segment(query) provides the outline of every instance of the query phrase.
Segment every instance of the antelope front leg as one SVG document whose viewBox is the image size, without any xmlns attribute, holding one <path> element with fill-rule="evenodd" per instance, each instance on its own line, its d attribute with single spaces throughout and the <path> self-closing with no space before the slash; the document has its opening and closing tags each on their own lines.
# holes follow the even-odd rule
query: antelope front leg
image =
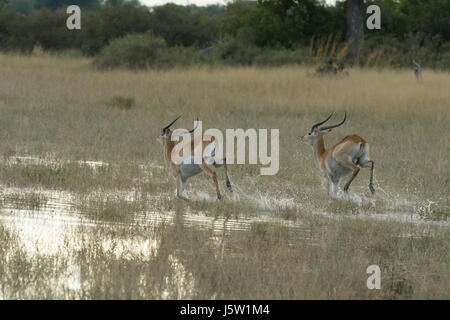
<svg viewBox="0 0 450 320">
<path fill-rule="evenodd" d="M 329 180 L 331 197 L 334 198 L 336 198 L 337 188 L 338 190 L 339 179 L 337 179 L 334 177 L 330 176 Z"/>
<path fill-rule="evenodd" d="M 328 196 L 333 197 L 333 193 L 331 179 L 327 172 L 323 172 L 323 182 L 328 194 Z"/>
<path fill-rule="evenodd" d="M 222 197 L 220 193 L 219 187 L 217 179 L 217 175 L 215 171 L 210 168 L 203 162 L 200 166 L 204 172 L 206 172 L 212 179 L 215 185 L 216 189 L 217 197 L 219 200 L 223 198 Z"/>
<path fill-rule="evenodd" d="M 183 189 L 184 185 L 182 180 L 180 176 L 178 176 L 176 177 L 177 183 L 176 185 L 177 189 L 177 194 L 176 194 L 178 198 L 185 201 L 189 201 L 188 199 L 182 196 Z"/>
</svg>

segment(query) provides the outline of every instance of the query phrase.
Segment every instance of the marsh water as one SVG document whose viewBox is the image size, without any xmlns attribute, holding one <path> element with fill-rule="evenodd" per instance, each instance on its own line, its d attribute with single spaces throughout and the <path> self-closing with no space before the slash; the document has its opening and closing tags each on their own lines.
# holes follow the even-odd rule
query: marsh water
<svg viewBox="0 0 450 320">
<path fill-rule="evenodd" d="M 176 202 L 172 208 L 164 211 L 151 204 L 161 201 L 161 195 L 148 193 L 143 195 L 131 190 L 101 192 L 101 197 L 120 197 L 121 201 L 132 204 L 137 201 L 146 202 L 146 206 L 133 212 L 132 216 L 113 220 L 91 215 L 88 208 L 80 203 L 88 198 L 81 199 L 75 192 L 39 188 L 24 188 L 1 186 L 2 208 L 0 214 L 0 225 L 14 240 L 15 251 L 6 252 L 7 264 L 16 269 L 10 261 L 19 260 L 18 267 L 28 269 L 29 284 L 15 284 L 15 277 L 21 277 L 23 273 L 9 276 L 11 283 L 2 289 L 1 298 L 21 297 L 76 298 L 90 297 L 105 298 L 188 298 L 197 297 L 195 289 L 198 275 L 190 269 L 198 268 L 188 265 L 192 263 L 192 249 L 200 246 L 203 253 L 220 260 L 222 254 L 243 255 L 240 241 L 232 241 L 230 235 L 238 233 L 258 232 L 259 227 L 275 226 L 282 229 L 287 245 L 300 242 L 308 246 L 321 246 L 320 236 L 326 231 L 326 226 L 312 227 L 300 219 L 286 219 L 276 214 L 276 208 L 302 208 L 302 204 L 297 203 L 292 199 L 244 192 L 239 186 L 235 186 L 235 193 L 226 201 L 237 202 L 245 200 L 258 207 L 260 213 L 256 216 L 232 216 L 210 215 L 206 212 L 191 212 L 183 202 Z M 126 265 L 131 274 L 135 268 L 140 270 L 135 277 L 127 275 L 128 282 L 153 288 L 150 294 L 141 295 L 123 288 L 118 292 L 100 293 L 94 290 L 104 290 L 105 279 L 97 279 L 99 270 L 114 268 L 118 260 L 120 266 Z M 403 212 L 390 212 L 341 216 L 321 211 L 309 213 L 331 219 L 368 219 L 400 221 L 416 224 L 434 224 L 424 221 L 418 214 Z M 161 260 L 164 255 L 164 267 L 171 270 L 150 276 L 143 270 L 151 263 Z M 200 191 L 191 191 L 187 196 L 197 201 L 216 202 L 214 198 Z M 14 161 L 29 165 L 42 160 L 31 157 L 16 157 Z M 357 204 L 368 200 L 355 193 L 350 200 Z M 34 272 L 43 272 L 41 282 L 32 279 Z M 95 168 L 105 163 L 99 162 L 84 162 Z M 40 264 L 46 259 L 52 259 L 45 268 Z M 450 226 L 450 222 L 438 222 L 445 228 Z M 119 277 L 120 274 L 110 273 L 110 277 Z M 153 277 L 161 278 L 156 283 Z M 157 264 L 153 268 L 162 268 Z M 107 264 L 101 268 L 97 265 Z"/>
</svg>

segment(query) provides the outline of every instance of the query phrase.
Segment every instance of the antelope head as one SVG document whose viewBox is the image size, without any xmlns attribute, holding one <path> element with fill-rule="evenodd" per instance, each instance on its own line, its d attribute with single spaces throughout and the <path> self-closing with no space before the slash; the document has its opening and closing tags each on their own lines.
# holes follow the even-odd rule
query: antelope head
<svg viewBox="0 0 450 320">
<path fill-rule="evenodd" d="M 182 116 L 180 115 L 168 125 L 163 128 L 162 129 L 162 134 L 161 134 L 157 137 L 157 141 L 161 143 L 164 146 L 168 146 L 171 144 L 171 140 L 172 134 L 175 132 L 169 128 Z M 197 128 L 192 128 L 194 129 L 187 131 L 190 133 L 195 132 L 193 131 Z"/>
<path fill-rule="evenodd" d="M 169 128 L 182 116 L 180 115 L 168 125 L 163 128 L 162 129 L 162 134 L 161 134 L 157 137 L 157 141 L 163 145 L 166 146 L 171 140 L 172 130 Z"/>
<path fill-rule="evenodd" d="M 321 127 L 320 126 L 327 122 L 332 116 L 334 113 L 333 111 L 326 119 L 317 123 L 313 125 L 309 133 L 305 134 L 302 138 L 301 136 L 301 141 L 309 145 L 314 148 L 320 140 L 322 136 L 330 132 L 334 128 L 341 126 L 346 120 L 346 113 L 344 114 L 344 118 L 340 123 L 333 125 Z"/>
</svg>

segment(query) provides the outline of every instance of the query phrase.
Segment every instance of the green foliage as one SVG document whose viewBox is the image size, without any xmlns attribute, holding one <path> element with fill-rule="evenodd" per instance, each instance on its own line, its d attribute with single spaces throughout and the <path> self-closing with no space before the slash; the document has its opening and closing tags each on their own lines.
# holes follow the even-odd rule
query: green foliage
<svg viewBox="0 0 450 320">
<path fill-rule="evenodd" d="M 108 106 L 113 107 L 117 107 L 121 109 L 130 109 L 136 105 L 136 103 L 134 97 L 130 96 L 113 96 L 108 102 Z"/>
<path fill-rule="evenodd" d="M 101 6 L 101 0 L 0 0 L 0 7 L 5 6 L 13 10 L 27 15 L 35 13 L 37 10 L 45 8 L 54 11 L 58 9 L 62 9 L 68 6 L 73 5 L 78 5 L 83 11 L 87 10 L 92 11 L 99 11 Z"/>
<path fill-rule="evenodd" d="M 231 35 L 235 37 L 241 37 L 248 41 L 249 40 L 260 46 L 274 46 L 293 47 L 308 44 L 309 40 L 314 36 L 327 35 L 338 30 L 343 30 L 345 23 L 343 6 L 339 5 L 335 7 L 326 7 L 313 0 L 303 0 L 299 1 L 291 0 L 259 0 L 258 2 L 252 1 L 239 1 L 229 4 L 224 11 L 222 28 L 223 32 Z"/>
<path fill-rule="evenodd" d="M 36 41 L 34 39 L 32 33 L 32 25 L 31 21 L 21 14 L 13 11 L 5 10 L 0 10 L 0 49 L 4 51 L 18 51 L 24 53 L 29 53 L 32 51 Z"/>
<path fill-rule="evenodd" d="M 237 39 L 232 40 L 227 42 L 220 47 L 220 59 L 228 64 L 235 65 L 250 65 L 254 62 L 255 58 L 259 55 L 262 49 Z"/>
<path fill-rule="evenodd" d="M 30 14 L 34 12 L 35 11 L 34 2 L 29 0 L 4 0 L 1 2 L 4 2 L 0 6 L 1 7 L 7 8 L 22 14 Z"/>
<path fill-rule="evenodd" d="M 217 16 L 221 14 L 223 12 L 224 6 L 223 6 L 219 4 L 211 4 L 213 5 L 208 5 L 204 7 L 199 7 L 199 9 L 203 11 L 209 16 Z"/>
<path fill-rule="evenodd" d="M 65 10 L 60 10 L 53 12 L 48 9 L 41 9 L 32 16 L 31 17 L 31 22 L 33 26 L 33 30 L 32 33 L 34 41 L 38 44 L 45 50 L 61 50 L 75 48 L 79 48 L 81 42 L 80 33 L 75 31 L 69 31 L 66 26 L 66 20 L 68 15 L 66 14 Z"/>
<path fill-rule="evenodd" d="M 209 17 L 202 11 L 193 6 L 185 7 L 173 4 L 167 4 L 154 8 L 151 18 L 151 28 L 156 35 L 164 38 L 169 46 L 193 46 L 191 45 L 205 46 L 214 41 L 217 34 L 217 23 Z"/>
<path fill-rule="evenodd" d="M 53 10 L 62 9 L 60 8 L 65 8 L 71 5 L 77 5 L 83 10 L 93 10 L 98 11 L 100 8 L 100 0 L 33 0 L 35 9 L 47 8 Z"/>
<path fill-rule="evenodd" d="M 427 203 L 422 203 L 417 205 L 417 212 L 421 218 L 427 221 L 445 221 L 450 220 L 450 208 L 440 207 L 435 203 L 429 202 Z"/>
<path fill-rule="evenodd" d="M 150 28 L 150 12 L 145 8 L 133 2 L 118 3 L 110 1 L 110 5 L 105 5 L 101 11 L 99 17 L 96 17 L 100 22 L 93 21 L 95 28 L 100 28 L 106 45 L 111 40 L 132 33 L 142 33 L 148 31 Z"/>
<path fill-rule="evenodd" d="M 151 33 L 165 42 L 165 53 L 157 58 L 158 62 L 149 64 L 149 60 L 155 60 L 155 56 L 146 60 L 142 55 L 145 46 L 139 46 L 140 53 L 135 57 L 145 62 L 111 65 L 139 67 L 202 64 L 263 65 L 277 65 L 287 63 L 323 62 L 313 57 L 329 58 L 334 56 L 318 51 L 317 40 L 333 38 L 332 44 L 322 43 L 322 49 L 327 50 L 342 48 L 346 29 L 345 1 L 339 1 L 332 6 L 318 0 L 239 0 L 229 3 L 225 6 L 215 5 L 200 7 L 193 5 L 183 6 L 172 4 L 154 7 L 150 10 L 135 0 L 0 0 L 0 50 L 30 53 L 36 44 L 48 51 L 77 49 L 87 56 L 95 56 L 116 39 L 132 34 Z M 409 67 L 413 58 L 425 67 L 450 69 L 450 2 L 446 0 L 423 1 L 411 0 L 370 0 L 365 5 L 375 4 L 381 7 L 382 30 L 365 31 L 366 40 L 359 58 L 359 64 L 363 66 L 380 66 Z M 78 4 L 82 9 L 82 30 L 72 31 L 66 28 L 67 13 L 64 8 L 69 4 Z M 97 60 L 112 60 L 114 55 L 110 46 L 110 59 L 105 52 Z M 310 46 L 309 55 L 304 49 Z"/>
<path fill-rule="evenodd" d="M 150 34 L 132 34 L 124 37 L 115 39 L 106 47 L 102 50 L 95 60 L 95 65 L 102 69 L 107 69 L 117 67 L 125 67 L 134 69 L 150 67 L 151 66 L 162 66 L 166 64 L 166 59 L 167 45 L 163 39 L 154 37 Z"/>
</svg>

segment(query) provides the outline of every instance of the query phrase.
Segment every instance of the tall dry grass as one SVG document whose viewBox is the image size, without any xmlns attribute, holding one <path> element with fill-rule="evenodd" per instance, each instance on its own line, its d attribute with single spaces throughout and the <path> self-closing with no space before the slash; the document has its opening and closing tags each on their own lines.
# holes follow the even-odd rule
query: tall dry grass
<svg viewBox="0 0 450 320">
<path fill-rule="evenodd" d="M 299 142 L 299 137 L 309 130 L 312 123 L 323 118 L 333 109 L 337 115 L 332 121 L 338 121 L 345 110 L 349 116 L 345 125 L 326 137 L 326 145 L 331 145 L 349 133 L 358 133 L 369 142 L 379 187 L 404 194 L 448 202 L 450 141 L 446 135 L 450 130 L 450 74 L 424 70 L 423 83 L 417 83 L 411 70 L 352 69 L 347 77 L 314 76 L 314 71 L 302 67 L 254 68 L 195 68 L 140 72 L 121 71 L 99 72 L 90 67 L 90 60 L 35 56 L 31 57 L 0 55 L 1 78 L 0 83 L 0 150 L 5 155 L 29 154 L 67 159 L 85 159 L 117 162 L 148 161 L 162 164 L 161 147 L 155 140 L 162 126 L 181 113 L 183 117 L 178 126 L 191 127 L 196 116 L 203 120 L 203 128 L 280 128 L 280 172 L 275 176 L 260 177 L 256 166 L 233 166 L 232 172 L 268 186 L 277 186 L 281 180 L 297 191 L 287 190 L 289 194 L 316 193 L 320 182 L 310 149 Z M 135 98 L 136 106 L 128 110 L 107 107 L 113 96 L 127 96 Z M 355 182 L 355 187 L 367 185 L 368 174 L 364 169 Z"/>
<path fill-rule="evenodd" d="M 91 67 L 91 60 L 41 55 L 28 57 L 0 54 L 0 153 L 5 158 L 28 155 L 59 160 L 99 160 L 109 163 L 104 168 L 94 169 L 71 163 L 34 165 L 2 162 L 0 166 L 1 185 L 68 190 L 80 194 L 77 208 L 88 218 L 126 222 L 123 230 L 114 225 L 110 230 L 100 224 L 92 229 L 80 228 L 80 249 L 72 249 L 69 238 L 61 249 L 62 255 L 28 256 L 19 236 L 0 224 L 0 298 L 243 298 L 252 299 L 365 298 L 370 299 L 449 298 L 449 230 L 433 224 L 416 225 L 389 221 L 370 221 L 354 217 L 362 212 L 383 213 L 416 212 L 416 203 L 432 200 L 444 209 L 449 206 L 450 106 L 450 74 L 424 70 L 422 83 L 418 83 L 411 70 L 351 69 L 348 76 L 317 76 L 312 69 L 296 66 L 272 68 L 180 68 L 162 71 L 133 72 L 122 70 L 100 72 Z M 205 178 L 194 178 L 187 187 L 188 195 L 194 200 L 186 204 L 173 201 L 174 184 L 164 171 L 161 146 L 155 140 L 162 127 L 179 114 L 184 114 L 177 126 L 191 127 L 196 116 L 203 120 L 203 128 L 280 128 L 280 172 L 273 176 L 260 176 L 258 165 L 230 165 L 230 176 L 240 200 L 209 201 L 207 196 L 200 198 L 198 193 L 214 195 L 213 183 Z M 371 144 L 371 156 L 375 161 L 376 195 L 371 199 L 368 188 L 369 171 L 363 169 L 350 188 L 352 199 L 362 198 L 361 202 L 343 199 L 329 200 L 322 188 L 311 150 L 298 140 L 315 122 L 323 118 L 332 110 L 337 114 L 332 122 L 340 120 L 345 110 L 348 114 L 348 122 L 325 137 L 328 147 L 350 133 L 359 133 Z M 185 226 L 182 220 L 186 212 L 191 214 L 239 218 L 250 215 L 298 221 L 304 228 L 299 234 L 282 225 L 267 222 L 252 224 L 248 230 L 224 232 L 219 240 L 208 230 Z M 174 224 L 150 230 L 129 218 L 144 211 L 176 212 Z M 125 238 L 157 242 L 158 251 L 145 258 L 129 246 L 119 255 L 101 245 L 106 238 L 114 248 Z M 66 288 L 56 290 L 55 281 L 64 276 L 70 264 L 81 266 L 82 288 L 76 292 Z M 382 269 L 382 291 L 371 291 L 366 288 L 366 267 L 377 263 Z M 120 96 L 133 98 L 136 104 L 128 108 L 110 107 L 111 98 Z M 116 190 L 134 190 L 140 202 L 131 203 L 118 193 L 112 199 L 106 196 Z M 336 219 L 313 214 L 330 211 Z M 30 198 L 28 208 L 33 208 L 35 200 Z"/>
</svg>

